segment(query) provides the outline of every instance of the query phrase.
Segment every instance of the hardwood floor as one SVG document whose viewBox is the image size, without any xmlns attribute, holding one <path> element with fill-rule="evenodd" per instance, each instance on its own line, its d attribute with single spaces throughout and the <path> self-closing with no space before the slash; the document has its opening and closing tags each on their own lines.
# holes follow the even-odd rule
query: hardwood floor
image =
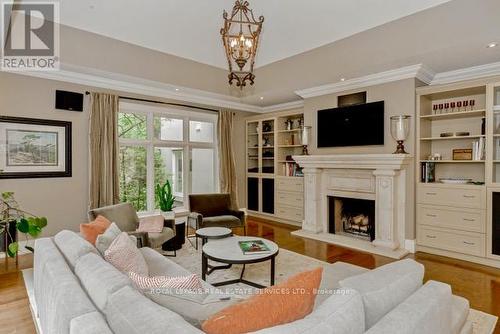
<svg viewBox="0 0 500 334">
<path fill-rule="evenodd" d="M 424 253 L 417 253 L 409 256 L 424 265 L 426 270 L 425 280 L 436 280 L 451 284 L 454 294 L 462 296 L 469 300 L 472 308 L 486 312 L 500 317 L 500 270 L 467 262 Z M 252 218 L 248 222 L 247 231 L 248 235 L 260 236 L 274 241 L 282 248 L 322 260 L 331 263 L 342 261 L 371 269 L 394 261 L 393 259 L 361 252 L 316 241 L 293 236 L 291 232 L 298 228 Z M 20 270 L 31 267 L 33 259 L 32 255 L 22 255 L 17 268 L 13 260 L 9 261 L 9 265 L 5 266 L 3 258 L 0 270 L 0 334 L 30 334 L 35 333 L 23 280 Z M 500 327 L 497 323 L 496 333 L 500 334 Z"/>
</svg>

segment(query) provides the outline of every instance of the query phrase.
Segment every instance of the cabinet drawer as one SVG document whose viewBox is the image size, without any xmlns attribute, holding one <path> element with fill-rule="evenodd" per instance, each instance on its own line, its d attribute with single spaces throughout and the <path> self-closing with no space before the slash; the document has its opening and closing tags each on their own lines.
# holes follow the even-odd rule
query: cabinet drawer
<svg viewBox="0 0 500 334">
<path fill-rule="evenodd" d="M 304 218 L 303 209 L 294 207 L 289 207 L 281 205 L 278 205 L 276 209 L 275 215 L 280 218 L 287 219 L 293 221 L 301 222 Z"/>
<path fill-rule="evenodd" d="M 477 233 L 453 231 L 453 232 L 421 226 L 418 228 L 417 240 L 419 245 L 431 247 L 471 255 L 485 257 L 485 235 Z"/>
<path fill-rule="evenodd" d="M 303 193 L 303 178 L 295 177 L 297 178 L 281 178 L 277 179 L 277 190 L 280 191 L 300 192 Z"/>
<path fill-rule="evenodd" d="M 424 205 L 418 205 L 417 214 L 417 220 L 418 224 L 429 225 L 429 226 L 454 229 L 465 231 L 484 233 L 485 231 L 485 210 L 463 209 L 459 209 L 448 207 L 444 207 Z"/>
<path fill-rule="evenodd" d="M 277 196 L 276 201 L 278 205 L 283 205 L 303 208 L 304 200 L 303 193 L 295 192 L 285 192 L 279 191 L 278 193 L 277 191 Z"/>
<path fill-rule="evenodd" d="M 485 191 L 481 188 L 478 189 L 468 188 L 442 187 L 420 186 L 418 192 L 418 203 L 420 204 L 443 205 L 466 208 L 478 208 L 476 209 L 484 208 L 485 202 Z"/>
</svg>

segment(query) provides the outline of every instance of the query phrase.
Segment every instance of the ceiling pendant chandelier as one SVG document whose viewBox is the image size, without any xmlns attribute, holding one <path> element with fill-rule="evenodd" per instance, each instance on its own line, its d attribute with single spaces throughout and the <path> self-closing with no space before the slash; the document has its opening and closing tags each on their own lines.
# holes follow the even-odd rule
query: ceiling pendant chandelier
<svg viewBox="0 0 500 334">
<path fill-rule="evenodd" d="M 223 14 L 224 24 L 220 31 L 222 37 L 229 68 L 228 80 L 231 86 L 235 80 L 236 85 L 242 89 L 246 86 L 247 81 L 253 86 L 255 77 L 253 73 L 256 54 L 264 17 L 260 16 L 256 21 L 252 10 L 249 7 L 249 1 L 236 0 L 235 4 L 230 15 L 224 10 Z"/>
</svg>

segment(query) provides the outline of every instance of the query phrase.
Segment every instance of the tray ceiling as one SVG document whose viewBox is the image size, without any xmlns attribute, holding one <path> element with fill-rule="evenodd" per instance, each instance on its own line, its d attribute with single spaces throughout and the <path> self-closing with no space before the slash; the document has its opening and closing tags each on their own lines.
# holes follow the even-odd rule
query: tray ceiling
<svg viewBox="0 0 500 334">
<path fill-rule="evenodd" d="M 70 26 L 127 42 L 222 68 L 227 67 L 219 33 L 222 22 L 222 9 L 230 10 L 235 2 L 231 0 L 151 0 L 147 1 L 127 0 L 66 0 L 60 2 L 61 10 L 61 23 Z M 260 67 L 341 39 L 400 18 L 449 1 L 449 0 L 319 0 L 312 1 L 295 0 L 249 0 L 255 15 L 265 15 L 265 20 L 261 43 L 255 66 Z"/>
</svg>

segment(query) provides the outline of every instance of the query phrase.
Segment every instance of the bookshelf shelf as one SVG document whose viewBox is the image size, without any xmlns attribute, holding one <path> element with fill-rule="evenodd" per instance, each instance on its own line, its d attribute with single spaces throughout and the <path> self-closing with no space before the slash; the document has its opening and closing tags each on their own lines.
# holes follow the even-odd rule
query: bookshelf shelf
<svg viewBox="0 0 500 334">
<path fill-rule="evenodd" d="M 419 139 L 422 141 L 443 140 L 455 140 L 472 139 L 485 138 L 485 135 L 470 135 L 468 136 L 460 136 L 440 137 L 425 137 Z"/>
<path fill-rule="evenodd" d="M 485 115 L 485 109 L 480 109 L 482 110 L 465 111 L 459 112 L 453 112 L 441 114 L 422 115 L 421 114 L 420 119 L 425 120 L 439 120 L 456 119 L 463 118 L 480 117 Z"/>
</svg>

